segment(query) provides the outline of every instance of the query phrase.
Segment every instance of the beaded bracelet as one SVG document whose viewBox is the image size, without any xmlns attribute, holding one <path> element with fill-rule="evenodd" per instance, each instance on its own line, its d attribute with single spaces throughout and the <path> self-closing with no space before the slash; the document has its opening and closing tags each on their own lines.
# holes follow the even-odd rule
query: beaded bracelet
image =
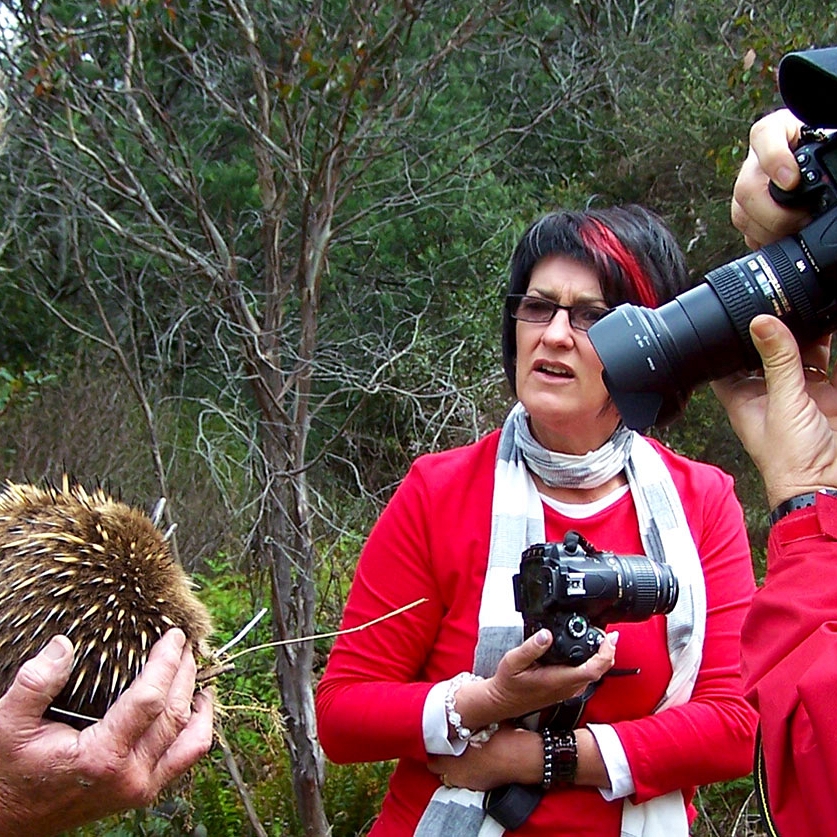
<svg viewBox="0 0 837 837">
<path fill-rule="evenodd" d="M 456 709 L 455 700 L 456 692 L 466 682 L 480 681 L 485 679 L 469 672 L 462 672 L 450 680 L 444 701 L 448 723 L 453 729 L 458 739 L 468 743 L 478 749 L 490 739 L 493 734 L 499 729 L 499 724 L 493 723 L 481 730 L 472 732 L 469 728 L 462 725 L 462 719 L 460 714 Z"/>
</svg>

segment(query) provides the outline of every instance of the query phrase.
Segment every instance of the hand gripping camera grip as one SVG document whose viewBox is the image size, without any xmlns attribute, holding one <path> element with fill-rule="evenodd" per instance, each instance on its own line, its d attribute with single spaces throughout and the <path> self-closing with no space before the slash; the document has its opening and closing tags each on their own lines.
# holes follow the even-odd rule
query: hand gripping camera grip
<svg viewBox="0 0 837 837">
<path fill-rule="evenodd" d="M 783 189 L 771 180 L 768 185 L 768 190 L 771 197 L 776 203 L 786 208 L 807 208 L 811 201 L 807 193 L 794 190 L 788 191 Z"/>
</svg>

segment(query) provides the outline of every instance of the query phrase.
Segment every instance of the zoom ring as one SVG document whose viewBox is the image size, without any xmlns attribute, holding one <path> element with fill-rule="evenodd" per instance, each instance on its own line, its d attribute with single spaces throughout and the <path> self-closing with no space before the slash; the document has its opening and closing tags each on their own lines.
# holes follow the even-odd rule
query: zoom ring
<svg viewBox="0 0 837 837">
<path fill-rule="evenodd" d="M 781 286 L 787 295 L 791 305 L 791 311 L 802 323 L 809 323 L 815 320 L 815 312 L 804 286 L 799 277 L 799 272 L 783 248 L 776 245 L 768 245 L 763 250 L 766 259 L 772 264 L 778 275 Z"/>
<path fill-rule="evenodd" d="M 633 609 L 636 614 L 645 614 L 650 615 L 660 612 L 660 593 L 659 576 L 649 562 L 643 566 L 643 562 L 638 561 L 631 564 L 630 570 L 634 577 L 634 605 Z"/>
<path fill-rule="evenodd" d="M 748 365 L 760 366 L 760 362 L 749 335 L 749 322 L 760 313 L 774 313 L 762 295 L 741 293 L 742 278 L 735 266 L 737 262 L 722 266 L 706 275 L 706 280 L 715 290 L 740 339 L 745 351 L 745 359 Z M 758 298 L 766 304 L 760 308 L 756 303 Z"/>
</svg>

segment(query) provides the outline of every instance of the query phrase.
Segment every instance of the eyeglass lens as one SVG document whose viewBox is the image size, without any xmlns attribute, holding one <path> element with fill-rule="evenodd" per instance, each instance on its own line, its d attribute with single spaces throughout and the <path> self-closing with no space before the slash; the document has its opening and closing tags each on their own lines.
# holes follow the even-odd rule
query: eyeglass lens
<svg viewBox="0 0 837 837">
<path fill-rule="evenodd" d="M 526 322 L 544 324 L 550 323 L 559 310 L 564 310 L 568 312 L 570 325 L 577 330 L 586 331 L 607 314 L 610 310 L 599 306 L 584 304 L 569 306 L 561 305 L 545 298 L 525 295 L 509 295 L 508 300 L 512 317 Z"/>
</svg>

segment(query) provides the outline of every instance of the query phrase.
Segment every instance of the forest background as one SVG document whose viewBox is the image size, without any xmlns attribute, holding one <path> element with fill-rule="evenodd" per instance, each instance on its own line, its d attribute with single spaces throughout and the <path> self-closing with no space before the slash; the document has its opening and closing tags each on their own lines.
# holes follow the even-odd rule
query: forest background
<svg viewBox="0 0 837 837">
<path fill-rule="evenodd" d="M 178 557 L 195 576 L 216 621 L 216 648 L 267 607 L 245 647 L 335 631 L 363 538 L 415 455 L 473 440 L 499 424 L 510 404 L 499 357 L 500 317 L 509 252 L 527 224 L 551 208 L 639 202 L 661 213 L 683 244 L 695 279 L 745 250 L 727 217 L 731 185 L 745 155 L 750 122 L 780 104 L 774 74 L 782 53 L 835 42 L 835 20 L 821 3 L 642 0 L 465 3 L 458 0 L 109 0 L 53 3 L 4 0 L 1 59 L 9 102 L 0 176 L 0 429 L 3 477 L 18 480 L 59 479 L 65 469 L 87 484 L 101 482 L 142 508 L 164 495 Z M 82 830 L 87 835 L 357 835 L 369 828 L 391 765 L 327 766 L 316 739 L 312 694 L 332 640 L 323 638 L 248 653 L 217 681 L 219 746 L 156 806 Z M 734 473 L 761 574 L 766 532 L 764 500 L 758 481 L 711 393 L 703 389 L 693 398 L 684 420 L 658 434 L 673 448 Z M 748 779 L 699 791 L 697 835 L 758 834 Z"/>
</svg>

